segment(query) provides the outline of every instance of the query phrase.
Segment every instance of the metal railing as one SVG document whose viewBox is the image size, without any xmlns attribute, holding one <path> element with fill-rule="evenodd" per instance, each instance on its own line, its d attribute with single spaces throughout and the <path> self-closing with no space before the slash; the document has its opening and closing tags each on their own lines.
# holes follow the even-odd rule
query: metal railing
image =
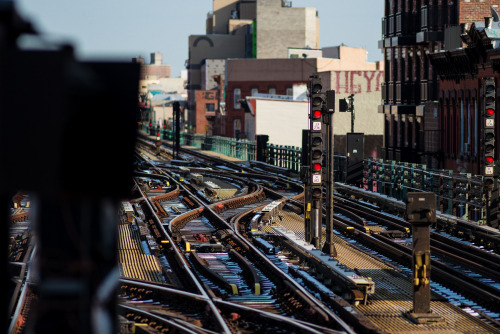
<svg viewBox="0 0 500 334">
<path fill-rule="evenodd" d="M 399 200 L 405 200 L 408 192 L 435 192 L 437 199 L 437 208 L 443 213 L 485 224 L 486 220 L 486 201 L 483 176 L 475 176 L 463 173 L 455 173 L 450 170 L 428 170 L 426 165 L 407 163 L 388 160 L 368 158 L 363 161 L 363 182 L 362 187 L 367 190 L 389 196 Z M 216 136 L 212 137 L 199 134 L 181 133 L 181 145 L 190 146 L 223 154 L 227 156 L 247 161 L 256 159 L 256 142 Z M 300 174 L 301 162 L 301 149 L 297 147 L 268 144 L 266 149 L 267 153 L 265 162 Z M 344 154 L 334 154 L 334 172 L 335 182 L 345 182 L 346 158 Z M 162 139 L 173 141 L 174 137 L 173 131 L 164 129 L 160 131 Z M 142 129 L 149 134 L 156 135 L 157 129 L 150 130 L 145 124 Z"/>
<path fill-rule="evenodd" d="M 437 208 L 443 213 L 470 220 L 485 223 L 486 213 L 486 204 L 483 180 L 483 176 L 473 176 L 469 174 L 459 174 L 449 170 L 428 170 L 425 165 L 406 163 L 398 163 L 394 161 L 374 160 L 370 158 L 364 161 L 364 188 L 370 191 L 377 192 L 404 201 L 408 192 L 435 192 L 437 199 Z"/>
<path fill-rule="evenodd" d="M 256 150 L 256 145 L 254 141 L 215 136 L 208 136 L 200 134 L 181 132 L 180 137 L 180 145 L 194 147 L 203 150 L 211 151 L 223 154 L 230 157 L 246 161 L 255 160 Z M 163 140 L 174 141 L 174 131 L 166 129 L 160 129 L 160 135 Z M 147 124 L 143 124 L 142 130 L 150 135 L 156 135 L 159 131 L 153 127 L 151 129 Z"/>
</svg>

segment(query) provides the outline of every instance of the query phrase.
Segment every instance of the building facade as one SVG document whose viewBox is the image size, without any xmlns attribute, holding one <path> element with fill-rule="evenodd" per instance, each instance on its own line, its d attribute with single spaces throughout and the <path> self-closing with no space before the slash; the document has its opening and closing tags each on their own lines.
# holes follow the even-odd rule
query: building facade
<svg viewBox="0 0 500 334">
<path fill-rule="evenodd" d="M 385 65 L 385 81 L 382 91 L 382 103 L 379 107 L 379 112 L 384 114 L 385 122 L 384 156 L 386 159 L 427 164 L 431 168 L 442 168 L 440 160 L 444 149 L 441 145 L 441 126 L 438 102 L 439 98 L 439 87 L 438 76 L 429 60 L 428 55 L 443 50 L 452 50 L 462 47 L 460 35 L 464 30 L 465 24 L 481 20 L 486 16 L 491 16 L 490 8 L 498 8 L 499 0 L 472 1 L 468 0 L 449 1 L 441 0 L 385 0 L 385 15 L 382 21 L 382 38 L 378 46 L 383 50 Z"/>
<path fill-rule="evenodd" d="M 205 134 L 211 136 L 215 134 L 213 130 L 214 125 L 216 118 L 216 113 L 218 109 L 219 105 L 219 94 L 218 90 L 196 90 L 196 133 Z"/>
<path fill-rule="evenodd" d="M 441 164 L 442 168 L 479 175 L 484 174 L 485 162 L 483 158 L 485 146 L 483 141 L 484 135 L 486 106 L 484 96 L 486 78 L 492 78 L 496 88 L 496 97 L 500 96 L 500 49 L 499 40 L 490 36 L 500 36 L 500 22 L 494 22 L 490 19 L 486 22 L 475 22 L 463 36 L 466 48 L 430 54 L 429 57 L 435 71 L 440 77 L 437 111 L 439 126 L 441 130 L 439 138 L 442 147 Z M 495 138 L 495 150 L 493 156 L 497 161 L 500 156 L 498 140 Z M 499 134 L 498 118 L 495 113 L 494 131 Z M 493 22 L 496 28 L 492 27 Z"/>
<path fill-rule="evenodd" d="M 312 73 L 318 73 L 322 80 L 324 91 L 331 89 L 336 90 L 336 100 L 348 97 L 353 93 L 355 101 L 355 113 L 354 132 L 361 132 L 371 136 L 373 147 L 370 151 L 375 158 L 381 156 L 376 147 L 382 147 L 384 125 L 383 115 L 379 114 L 376 107 L 380 102 L 380 94 L 384 76 L 383 63 L 366 63 L 366 49 L 340 46 L 341 59 L 322 58 L 260 59 L 228 59 L 226 78 L 226 124 L 224 132 L 227 137 L 254 139 L 257 134 L 266 134 L 282 145 L 301 146 L 295 141 L 289 141 L 289 137 L 300 140 L 302 130 L 308 127 L 307 121 L 309 105 L 306 98 L 304 103 L 293 99 L 301 88 L 306 86 Z M 340 153 L 345 145 L 345 134 L 351 131 L 351 113 L 336 112 L 334 116 L 336 140 Z M 252 112 L 246 105 L 249 101 L 255 108 Z M 274 134 L 268 129 L 275 129 Z"/>
<path fill-rule="evenodd" d="M 156 52 L 150 55 L 151 59 L 150 64 L 145 64 L 144 59 L 145 58 L 139 57 L 131 59 L 133 62 L 141 64 L 140 71 L 140 80 L 153 80 L 161 78 L 171 78 L 171 65 L 163 65 L 162 60 L 162 53 Z"/>
<path fill-rule="evenodd" d="M 208 60 L 228 59 L 271 58 L 287 58 L 288 48 L 308 48 L 317 49 L 319 45 L 319 19 L 314 8 L 291 8 L 291 1 L 275 0 L 213 0 L 213 12 L 208 14 L 206 22 L 206 35 L 193 35 L 189 37 L 189 58 L 187 62 L 188 76 L 188 102 L 189 122 L 194 126 L 196 122 L 196 90 L 204 90 L 202 84 L 211 78 L 203 78 L 202 67 L 209 69 L 214 67 L 207 65 Z M 223 72 L 209 74 L 223 76 Z"/>
<path fill-rule="evenodd" d="M 288 48 L 302 48 L 319 49 L 319 19 L 315 8 L 295 8 L 291 6 L 292 1 L 272 0 L 257 0 L 256 30 L 256 45 L 255 58 L 286 58 Z"/>
</svg>

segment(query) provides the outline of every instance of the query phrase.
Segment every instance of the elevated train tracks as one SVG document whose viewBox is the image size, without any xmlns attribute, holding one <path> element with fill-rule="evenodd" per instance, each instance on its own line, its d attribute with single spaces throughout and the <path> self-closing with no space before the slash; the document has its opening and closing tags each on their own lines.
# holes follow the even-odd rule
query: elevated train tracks
<svg viewBox="0 0 500 334">
<path fill-rule="evenodd" d="M 476 230 L 492 237 L 479 239 L 479 234 L 470 233 L 488 252 L 442 232 L 463 223 L 437 225 L 432 237 L 433 281 L 455 281 L 449 288 L 464 296 L 462 305 L 456 306 L 438 293 L 444 283 L 433 288 L 431 310 L 442 318 L 439 322 L 417 325 L 404 316 L 411 308 L 411 270 L 390 258 L 394 256 L 403 264 L 408 263 L 408 239 L 412 229 L 401 216 L 401 204 L 382 197 L 375 197 L 347 186 L 338 185 L 335 197 L 335 240 L 338 256 L 333 259 L 304 242 L 303 201 L 302 184 L 281 169 L 253 163 L 229 161 L 192 150 L 182 149 L 180 160 L 173 160 L 167 146 L 162 147 L 160 157 L 155 154 L 153 142 L 141 138 L 138 149 L 134 186 L 131 197 L 123 205 L 119 230 L 119 257 L 120 263 L 119 308 L 123 332 L 135 330 L 139 332 L 242 333 L 264 332 L 281 333 L 396 333 L 426 330 L 486 333 L 499 331 L 498 298 L 498 255 L 491 251 L 496 249 L 495 234 L 481 229 Z M 474 317 L 466 312 L 467 296 L 477 304 L 471 308 L 480 315 Z M 36 300 L 36 294 L 31 294 L 29 300 Z"/>
<path fill-rule="evenodd" d="M 301 283 L 306 288 L 308 292 L 320 297 L 323 308 L 331 310 L 341 315 L 343 319 L 349 319 L 350 326 L 360 332 L 376 332 L 381 330 L 384 326 L 380 323 L 374 320 L 386 312 L 392 312 L 387 310 L 381 313 L 370 311 L 371 305 L 377 305 L 385 299 L 391 299 L 387 293 L 387 287 L 394 283 L 394 278 L 385 278 L 386 282 L 382 286 L 384 293 L 370 297 L 367 291 L 378 291 L 377 287 L 381 282 L 374 279 L 374 286 L 367 285 L 362 289 L 353 289 L 351 284 L 350 293 L 344 282 L 344 288 L 340 288 L 342 285 L 339 279 L 333 279 L 334 275 L 322 266 L 314 263 L 315 261 L 321 264 L 321 261 L 311 259 L 318 258 L 322 256 L 321 252 L 316 256 L 309 254 L 306 246 L 299 243 L 296 239 L 301 239 L 303 232 L 303 222 L 301 227 L 297 224 L 301 219 L 301 195 L 299 190 L 295 194 L 296 199 L 291 199 L 290 193 L 285 188 L 298 183 L 286 175 L 282 175 L 281 171 L 277 171 L 276 174 L 263 173 L 261 168 L 258 172 L 254 172 L 249 169 L 248 164 L 236 164 L 232 161 L 220 171 L 216 172 L 222 178 L 226 177 L 245 180 L 245 176 L 252 182 L 256 181 L 259 186 L 266 190 L 268 196 L 274 196 L 274 200 L 278 200 L 280 207 L 274 214 L 270 215 L 273 218 L 264 217 L 266 213 L 261 211 L 270 203 L 263 203 L 259 206 L 247 206 L 245 210 L 238 211 L 237 206 L 246 204 L 240 203 L 232 208 L 231 214 L 223 218 L 226 222 L 230 222 L 232 226 L 232 230 L 227 228 L 227 226 L 223 228 L 225 232 L 230 232 L 231 237 L 239 235 L 248 244 L 257 246 L 260 250 L 260 254 L 265 254 L 267 258 L 288 275 Z M 388 239 L 400 237 L 406 237 L 411 233 L 406 225 L 393 222 L 389 227 L 373 226 L 378 213 L 382 210 L 373 204 L 364 205 L 372 208 L 376 212 L 366 213 L 365 217 L 358 212 L 358 216 L 362 217 L 361 219 L 363 228 L 356 233 L 352 225 L 350 228 L 344 227 L 343 232 L 355 234 L 365 234 L 369 232 L 371 238 L 375 234 L 388 236 Z M 356 264 L 346 262 L 340 266 L 348 272 L 354 270 L 356 274 L 351 277 L 367 278 L 372 273 L 376 273 L 381 269 L 356 269 Z M 203 214 L 206 214 L 214 209 L 219 213 L 223 213 L 225 210 L 221 204 L 216 201 L 210 201 L 202 200 L 204 209 L 211 209 Z M 396 283 L 405 286 L 402 289 L 406 291 L 411 287 L 408 277 L 405 278 L 404 270 L 398 269 L 389 263 L 384 271 L 403 272 L 402 278 L 397 279 L 402 282 L 405 281 L 408 283 Z M 442 298 L 436 296 L 433 305 L 436 305 L 440 312 L 450 312 L 446 303 Z M 498 320 L 495 315 L 489 318 L 489 313 L 485 313 L 483 318 L 485 328 L 491 324 L 495 325 Z M 348 210 L 346 197 L 336 196 L 336 199 L 339 209 L 342 210 L 341 206 L 344 205 L 344 210 Z M 292 225 L 285 228 L 280 227 L 280 222 L 290 220 L 288 216 L 294 216 L 295 221 Z M 402 314 L 399 314 L 395 327 L 402 326 L 411 326 L 407 324 L 408 320 L 404 320 Z M 411 308 L 411 294 L 404 292 L 406 300 L 408 300 L 395 308 L 400 308 L 404 305 Z M 351 242 L 341 240 L 342 234 L 337 234 L 336 239 L 339 245 L 348 244 Z M 356 246 L 353 247 L 363 254 L 361 257 L 369 257 L 368 252 Z M 190 169 L 195 170 L 197 165 L 202 166 L 207 166 L 206 162 L 198 161 Z M 223 245 L 232 247 L 240 245 L 232 241 Z M 208 165 L 215 166 L 222 165 L 221 160 Z M 259 217 L 259 226 L 255 226 L 255 217 Z M 360 203 L 353 203 L 350 207 L 359 207 Z M 278 257 L 282 259 L 278 260 L 286 264 L 283 266 L 275 259 Z M 226 288 L 226 294 L 228 294 L 232 288 Z M 203 175 L 203 169 L 200 172 L 196 171 L 197 174 Z M 356 215 L 355 210 L 352 210 L 351 215 Z M 346 248 L 352 248 L 353 244 L 349 244 Z M 495 271 L 491 271 L 490 276 L 495 275 Z M 445 318 L 445 323 L 453 318 Z M 279 180 L 280 186 L 273 182 Z M 372 225 L 368 231 L 366 225 Z M 491 288 L 492 295 L 497 294 Z M 182 182 L 188 183 L 185 177 Z M 446 328 L 446 325 L 441 324 L 442 328 Z M 170 166 L 170 169 L 175 169 L 175 166 Z M 339 211 L 336 216 L 342 216 Z M 348 274 L 341 278 L 345 280 Z M 294 233 L 295 237 L 292 237 L 290 233 Z M 456 309 L 451 313 L 456 312 L 460 313 Z M 280 193 L 286 196 L 279 196 Z M 206 154 L 203 159 L 207 159 Z M 404 221 L 404 219 L 399 218 L 399 220 Z M 329 261 L 329 259 L 324 259 L 324 261 Z M 346 251 L 350 254 L 351 250 Z M 211 261 L 207 260 L 205 264 Z M 252 263 L 251 257 L 249 262 Z M 196 161 L 193 157 L 192 161 Z M 223 172 L 227 172 L 226 176 Z M 370 286 L 367 290 L 366 286 Z M 449 308 L 453 308 L 450 304 Z M 349 312 L 345 312 L 348 308 Z M 287 238 L 287 233 L 290 237 Z M 183 247 L 182 242 L 180 247 Z M 343 246 L 338 246 L 342 249 Z"/>
</svg>

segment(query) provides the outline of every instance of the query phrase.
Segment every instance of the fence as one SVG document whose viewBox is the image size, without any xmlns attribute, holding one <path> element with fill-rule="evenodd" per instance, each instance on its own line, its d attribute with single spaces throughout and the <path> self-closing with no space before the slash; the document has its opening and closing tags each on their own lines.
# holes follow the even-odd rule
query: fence
<svg viewBox="0 0 500 334">
<path fill-rule="evenodd" d="M 205 135 L 181 132 L 180 137 L 180 145 L 190 146 L 204 150 L 212 151 L 223 154 L 227 156 L 247 161 L 251 160 L 255 160 L 256 150 L 256 142 L 243 139 L 238 140 L 233 138 L 214 136 L 207 136 Z M 174 141 L 174 131 L 166 129 L 161 129 L 160 132 L 161 138 L 170 141 Z M 154 128 L 150 128 L 146 125 L 143 125 L 143 131 L 152 135 L 156 135 L 158 130 Z"/>
<path fill-rule="evenodd" d="M 450 170 L 427 170 L 426 165 L 406 163 L 398 163 L 394 161 L 375 160 L 371 158 L 364 160 L 364 182 L 363 187 L 368 190 L 382 194 L 404 201 L 408 192 L 420 191 L 436 193 L 437 209 L 444 213 L 478 222 L 484 222 L 486 215 L 486 203 L 482 176 L 474 176 L 465 173 L 457 174 Z"/>
<path fill-rule="evenodd" d="M 363 161 L 363 188 L 401 200 L 405 200 L 408 192 L 420 191 L 436 193 L 437 199 L 437 207 L 441 212 L 477 222 L 485 222 L 486 216 L 486 202 L 484 188 L 483 177 L 469 174 L 457 174 L 450 170 L 428 170 L 425 165 L 406 163 L 400 163 L 393 161 L 376 160 L 369 158 Z M 223 154 L 227 156 L 247 161 L 256 159 L 256 145 L 254 141 L 244 140 L 239 140 L 231 138 L 188 133 L 181 133 L 180 140 L 182 145 L 191 146 L 205 150 L 209 150 Z M 266 163 L 288 169 L 296 173 L 300 173 L 301 157 L 301 149 L 297 147 L 268 144 L 266 150 Z M 346 156 L 339 154 L 334 155 L 334 172 L 335 182 L 345 182 Z M 174 141 L 174 131 L 161 129 L 162 138 L 170 141 Z M 157 131 L 143 124 L 143 131 L 155 135 Z"/>
</svg>

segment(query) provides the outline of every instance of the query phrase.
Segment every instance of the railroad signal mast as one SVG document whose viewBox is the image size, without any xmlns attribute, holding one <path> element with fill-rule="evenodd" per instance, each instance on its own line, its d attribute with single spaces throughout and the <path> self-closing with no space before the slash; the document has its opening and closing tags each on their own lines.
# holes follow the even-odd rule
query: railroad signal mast
<svg viewBox="0 0 500 334">
<path fill-rule="evenodd" d="M 483 117 L 484 121 L 483 126 L 483 151 L 484 173 L 484 182 L 487 202 L 486 209 L 486 217 L 488 225 L 494 227 L 498 227 L 498 184 L 497 180 L 498 176 L 498 162 L 495 158 L 496 126 L 495 122 L 496 106 L 496 87 L 494 77 L 487 77 L 484 81 L 484 100 Z"/>
<path fill-rule="evenodd" d="M 337 255 L 333 242 L 333 184 L 334 180 L 333 165 L 333 114 L 335 110 L 335 91 L 323 92 L 321 80 L 316 73 L 310 76 L 309 88 L 310 106 L 310 130 L 303 133 L 303 155 L 301 176 L 305 184 L 305 228 L 306 240 L 320 250 L 322 231 L 322 212 L 324 199 L 323 190 L 326 184 L 326 208 L 327 212 L 326 219 L 326 239 L 322 250 L 333 257 Z"/>
<path fill-rule="evenodd" d="M 311 226 L 310 241 L 316 248 L 320 248 L 322 231 L 322 217 L 324 174 L 324 162 L 323 113 L 324 113 L 326 96 L 322 91 L 322 85 L 321 80 L 315 73 L 311 78 L 309 89 L 310 95 L 310 124 L 309 137 L 310 159 L 309 172 L 310 195 L 311 203 L 308 207 L 311 211 Z"/>
</svg>

